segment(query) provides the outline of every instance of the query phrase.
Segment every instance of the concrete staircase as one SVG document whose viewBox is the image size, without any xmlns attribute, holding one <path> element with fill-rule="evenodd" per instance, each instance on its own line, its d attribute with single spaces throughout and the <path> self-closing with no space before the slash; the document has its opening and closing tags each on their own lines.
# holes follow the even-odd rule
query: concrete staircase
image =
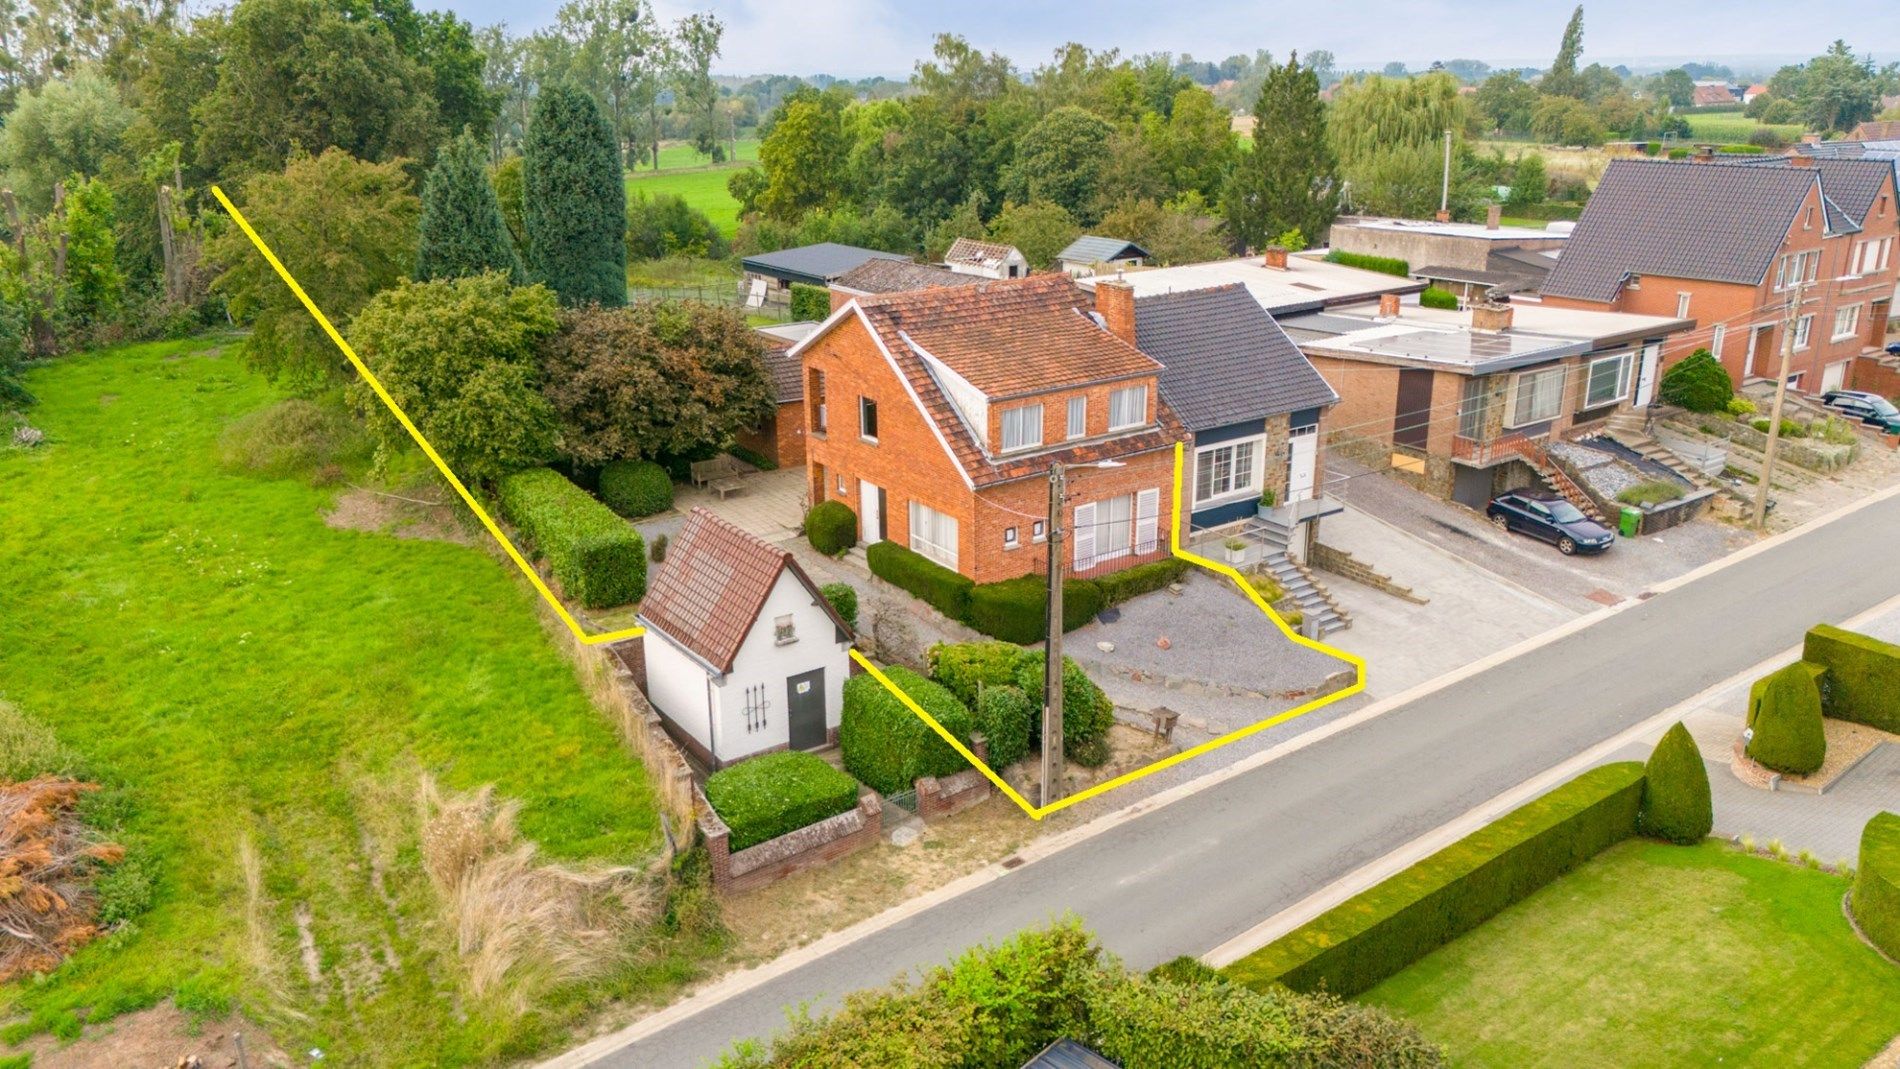
<svg viewBox="0 0 1900 1069">
<path fill-rule="evenodd" d="M 1610 525 L 1588 494 L 1551 460 L 1541 439 L 1535 440 L 1521 439 L 1503 443 L 1510 453 L 1520 459 L 1536 473 L 1546 488 L 1567 500 L 1587 516 L 1605 526 Z"/>
<path fill-rule="evenodd" d="M 1244 530 L 1247 535 L 1264 546 L 1265 551 L 1259 566 L 1293 597 L 1306 620 L 1313 621 L 1320 637 L 1351 627 L 1351 617 L 1307 568 L 1289 555 L 1288 548 L 1293 532 L 1289 526 L 1275 519 L 1257 516 L 1247 522 Z"/>
<path fill-rule="evenodd" d="M 1734 494 L 1733 487 L 1713 478 L 1654 438 L 1649 432 L 1648 420 L 1641 414 L 1633 411 L 1623 411 L 1616 414 L 1606 421 L 1599 434 L 1610 438 L 1646 458 L 1669 468 L 1699 487 Z"/>
</svg>

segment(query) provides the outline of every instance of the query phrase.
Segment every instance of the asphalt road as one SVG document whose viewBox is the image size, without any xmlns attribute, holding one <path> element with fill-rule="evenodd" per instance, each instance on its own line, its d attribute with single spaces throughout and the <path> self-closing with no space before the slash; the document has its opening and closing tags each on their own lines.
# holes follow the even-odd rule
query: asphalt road
<svg viewBox="0 0 1900 1069">
<path fill-rule="evenodd" d="M 1845 619 L 1900 593 L 1900 570 L 1891 549 L 1900 521 L 1900 498 L 1892 496 L 1240 776 L 1138 817 L 735 996 L 592 1063 L 616 1069 L 693 1069 L 713 1059 L 738 1039 L 767 1036 L 784 1024 L 784 1007 L 806 1002 L 823 1009 L 842 992 L 886 982 L 901 970 L 944 962 L 967 947 L 1073 911 L 1133 968 L 1210 950 L 1323 886 L 1524 781 L 1797 642 L 1812 623 Z"/>
</svg>

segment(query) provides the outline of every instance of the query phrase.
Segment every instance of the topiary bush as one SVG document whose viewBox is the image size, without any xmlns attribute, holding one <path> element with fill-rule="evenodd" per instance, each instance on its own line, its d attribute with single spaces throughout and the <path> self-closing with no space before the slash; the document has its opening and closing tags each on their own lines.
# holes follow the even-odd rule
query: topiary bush
<svg viewBox="0 0 1900 1069">
<path fill-rule="evenodd" d="M 1692 845 L 1707 837 L 1712 829 L 1712 797 L 1705 764 L 1685 726 L 1679 721 L 1664 734 L 1646 764 L 1643 796 L 1638 818 L 1638 830 L 1648 836 L 1683 845 Z"/>
<path fill-rule="evenodd" d="M 1024 576 L 1015 579 L 977 585 L 972 589 L 966 622 L 977 631 L 1005 641 L 1025 644 L 1043 641 L 1047 637 L 1046 618 L 1048 609 L 1046 580 L 1038 576 Z M 1065 632 L 1084 625 L 1108 604 L 1101 588 L 1094 580 L 1064 579 L 1063 626 Z"/>
<path fill-rule="evenodd" d="M 852 775 L 884 795 L 910 790 L 918 777 L 950 775 L 969 766 L 965 759 L 921 718 L 869 673 L 851 677 L 844 685 L 839 741 L 844 766 Z M 947 689 L 900 666 L 885 670 L 885 676 L 963 744 L 967 745 L 973 724 L 969 712 Z"/>
<path fill-rule="evenodd" d="M 1900 959 L 1900 813 L 1882 812 L 1874 816 L 1864 828 L 1851 901 L 1854 919 L 1867 938 L 1892 958 Z"/>
<path fill-rule="evenodd" d="M 974 708 L 976 728 L 987 738 L 988 762 L 992 768 L 1001 768 L 1022 759 L 1030 751 L 1030 738 L 1037 728 L 1038 711 L 1019 687 L 1012 686 L 991 686 L 982 690 Z"/>
<path fill-rule="evenodd" d="M 847 583 L 830 583 L 821 586 L 820 593 L 827 600 L 838 615 L 849 627 L 855 631 L 858 619 L 858 595 L 856 590 Z"/>
<path fill-rule="evenodd" d="M 1727 371 L 1707 348 L 1699 348 L 1665 372 L 1658 392 L 1664 402 L 1698 413 L 1724 412 L 1734 393 L 1734 387 Z"/>
<path fill-rule="evenodd" d="M 630 518 L 646 517 L 668 510 L 673 504 L 673 484 L 665 469 L 652 461 L 618 460 L 605 465 L 600 472 L 598 490 L 599 498 L 618 515 Z"/>
<path fill-rule="evenodd" d="M 795 282 L 791 285 L 790 302 L 790 317 L 796 321 L 822 321 L 830 315 L 830 291 L 827 287 Z"/>
<path fill-rule="evenodd" d="M 931 678 L 945 687 L 967 707 L 975 708 L 982 689 L 1015 684 L 1016 668 L 1027 652 L 1018 646 L 1001 640 L 966 643 L 936 643 L 928 650 L 926 656 Z"/>
<path fill-rule="evenodd" d="M 1113 720 L 1113 703 L 1073 660 L 1063 657 L 1063 730 L 1064 752 L 1070 759 L 1089 767 L 1099 766 L 1109 757 L 1105 739 Z M 1015 682 L 1036 709 L 1040 709 L 1044 703 L 1044 680 L 1046 657 L 1042 651 L 1025 651 L 1017 665 Z M 1034 737 L 1040 738 L 1040 724 L 1038 720 Z"/>
<path fill-rule="evenodd" d="M 705 785 L 707 800 L 730 830 L 729 849 L 738 851 L 850 810 L 857 805 L 858 783 L 814 754 L 799 752 L 777 752 L 748 759 L 710 775 Z"/>
<path fill-rule="evenodd" d="M 1450 291 L 1432 284 L 1419 294 L 1419 303 L 1424 307 L 1445 310 L 1457 310 L 1459 306 L 1459 299 Z"/>
<path fill-rule="evenodd" d="M 858 537 L 858 523 L 856 513 L 842 501 L 828 500 L 818 504 L 807 513 L 805 520 L 805 534 L 815 550 L 828 556 L 838 556 L 856 544 Z"/>
<path fill-rule="evenodd" d="M 1810 629 L 1804 641 L 1803 662 L 1819 666 L 1824 672 L 1822 690 L 1824 715 L 1867 725 L 1894 733 L 1900 733 L 1900 646 L 1825 624 Z"/>
<path fill-rule="evenodd" d="M 565 594 L 589 608 L 606 608 L 637 600 L 644 595 L 647 564 L 642 536 L 589 494 L 549 468 L 533 468 L 504 477 L 499 484 L 500 511 L 520 530 L 535 552 L 545 558 Z"/>
<path fill-rule="evenodd" d="M 953 620 L 962 621 L 968 619 L 971 591 L 975 585 L 972 580 L 889 540 L 873 543 L 866 551 L 868 565 L 873 574 L 922 600 Z"/>
<path fill-rule="evenodd" d="M 1745 749 L 1748 756 L 1766 768 L 1789 774 L 1804 775 L 1819 769 L 1824 761 L 1826 749 L 1821 696 L 1814 673 L 1801 662 L 1779 669 L 1752 690 L 1747 724 L 1753 731 Z"/>
</svg>

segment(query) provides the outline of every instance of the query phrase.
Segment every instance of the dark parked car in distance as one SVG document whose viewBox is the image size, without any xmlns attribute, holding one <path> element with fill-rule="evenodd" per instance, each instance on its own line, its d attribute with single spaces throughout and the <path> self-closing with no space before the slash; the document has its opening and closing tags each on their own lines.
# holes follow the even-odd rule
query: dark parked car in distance
<svg viewBox="0 0 1900 1069">
<path fill-rule="evenodd" d="M 1834 390 L 1823 394 L 1821 399 L 1823 404 L 1847 416 L 1887 433 L 1900 433 L 1900 409 L 1881 395 L 1864 391 Z"/>
<path fill-rule="evenodd" d="M 1615 539 L 1612 532 L 1589 518 L 1568 501 L 1556 496 L 1519 491 L 1503 494 L 1493 499 L 1486 508 L 1487 518 L 1501 530 L 1521 532 L 1554 544 L 1563 554 L 1596 553 L 1607 549 Z"/>
</svg>

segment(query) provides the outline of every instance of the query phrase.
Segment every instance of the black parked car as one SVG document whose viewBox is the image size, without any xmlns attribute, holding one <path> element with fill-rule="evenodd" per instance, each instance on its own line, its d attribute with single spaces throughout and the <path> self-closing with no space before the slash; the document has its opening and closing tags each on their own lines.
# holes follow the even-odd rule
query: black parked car
<svg viewBox="0 0 1900 1069">
<path fill-rule="evenodd" d="M 1615 538 L 1612 532 L 1589 518 L 1569 502 L 1557 496 L 1522 492 L 1513 492 L 1498 496 L 1487 505 L 1486 513 L 1491 522 L 1502 530 L 1521 532 L 1554 544 L 1563 554 L 1596 553 L 1607 549 Z"/>
<path fill-rule="evenodd" d="M 1879 394 L 1861 391 L 1837 390 L 1822 394 L 1823 404 L 1863 423 L 1877 428 L 1886 433 L 1900 433 L 1900 409 Z"/>
</svg>

